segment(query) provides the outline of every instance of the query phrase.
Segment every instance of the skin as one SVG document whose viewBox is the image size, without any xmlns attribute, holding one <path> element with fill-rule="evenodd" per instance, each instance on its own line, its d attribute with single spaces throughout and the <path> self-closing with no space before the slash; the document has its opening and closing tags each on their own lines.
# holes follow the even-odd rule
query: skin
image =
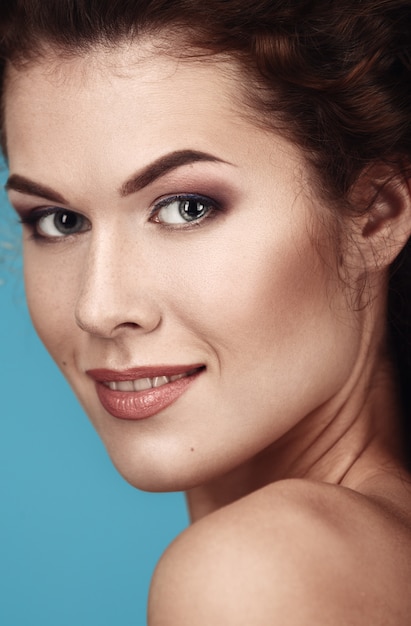
<svg viewBox="0 0 411 626">
<path fill-rule="evenodd" d="M 9 198 L 24 220 L 35 211 L 57 206 L 83 216 L 85 228 L 65 237 L 54 237 L 52 218 L 24 226 L 25 277 L 29 307 L 36 330 L 75 391 L 119 471 L 132 485 L 145 490 L 185 490 L 193 525 L 168 549 L 155 572 L 149 604 L 150 626 L 221 624 L 364 624 L 406 624 L 411 608 L 405 583 L 411 574 L 411 494 L 400 456 L 399 417 L 393 375 L 384 354 L 386 269 L 409 237 L 410 193 L 403 185 L 377 205 L 374 212 L 344 224 L 343 268 L 338 266 L 333 215 L 314 190 L 311 173 L 299 149 L 277 134 L 264 130 L 243 116 L 235 66 L 226 61 L 180 61 L 151 51 L 149 41 L 62 60 L 52 49 L 33 65 L 9 69 L 4 105 L 10 172 L 53 190 L 61 199 L 52 203 L 45 192 L 10 184 Z M 85 372 L 92 368 L 122 369 L 159 364 L 202 364 L 206 368 L 179 400 L 150 419 L 132 422 L 114 418 L 100 405 L 94 383 Z M 209 197 L 219 206 L 196 225 L 166 224 L 159 219 L 172 220 L 171 209 L 152 213 L 159 199 L 187 193 Z M 214 157 L 173 168 L 133 193 L 120 194 L 127 181 L 162 156 L 182 150 L 196 150 Z M 353 307 L 352 287 L 366 270 L 368 306 Z"/>
</svg>

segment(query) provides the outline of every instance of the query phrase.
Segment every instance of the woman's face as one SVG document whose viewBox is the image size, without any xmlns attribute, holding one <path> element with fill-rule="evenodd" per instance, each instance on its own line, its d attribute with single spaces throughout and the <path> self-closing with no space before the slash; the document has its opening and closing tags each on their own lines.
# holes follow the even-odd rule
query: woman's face
<svg viewBox="0 0 411 626">
<path fill-rule="evenodd" d="M 202 483 L 249 462 L 260 452 L 297 430 L 307 416 L 321 417 L 325 407 L 342 392 L 357 356 L 359 329 L 335 270 L 335 253 L 328 244 L 327 212 L 311 189 L 310 175 L 298 150 L 279 136 L 264 131 L 242 117 L 235 68 L 212 62 L 179 61 L 144 51 L 134 45 L 111 52 L 97 51 L 86 57 L 63 60 L 51 56 L 31 66 L 9 70 L 5 103 L 6 128 L 10 167 L 10 200 L 24 219 L 24 254 L 28 304 L 38 333 L 73 388 L 105 444 L 117 468 L 132 483 L 145 490 L 182 489 Z"/>
</svg>

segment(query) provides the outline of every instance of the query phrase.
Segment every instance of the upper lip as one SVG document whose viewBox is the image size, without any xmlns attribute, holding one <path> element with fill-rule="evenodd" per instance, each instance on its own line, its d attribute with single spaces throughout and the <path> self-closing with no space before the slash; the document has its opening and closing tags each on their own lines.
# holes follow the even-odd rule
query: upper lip
<svg viewBox="0 0 411 626">
<path fill-rule="evenodd" d="M 115 370 L 103 368 L 90 369 L 86 371 L 87 375 L 97 382 L 103 383 L 108 382 L 135 380 L 142 378 L 153 378 L 163 376 L 171 376 L 183 374 L 204 368 L 204 364 L 191 364 L 187 365 L 162 365 L 137 367 L 123 370 Z"/>
</svg>

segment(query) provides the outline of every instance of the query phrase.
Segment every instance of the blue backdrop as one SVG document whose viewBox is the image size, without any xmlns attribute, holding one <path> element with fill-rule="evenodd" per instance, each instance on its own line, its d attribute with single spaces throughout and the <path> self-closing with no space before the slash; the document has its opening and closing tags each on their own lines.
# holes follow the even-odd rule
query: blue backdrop
<svg viewBox="0 0 411 626">
<path fill-rule="evenodd" d="M 188 522 L 183 494 L 148 494 L 139 492 L 124 482 L 111 465 L 101 444 L 66 383 L 35 335 L 26 310 L 22 283 L 19 244 L 19 229 L 2 190 L 6 177 L 5 168 L 0 166 L 0 297 L 1 313 L 0 336 L 0 386 L 2 402 L 0 431 L 0 626 L 145 626 L 146 602 L 151 574 L 163 550 Z"/>
</svg>

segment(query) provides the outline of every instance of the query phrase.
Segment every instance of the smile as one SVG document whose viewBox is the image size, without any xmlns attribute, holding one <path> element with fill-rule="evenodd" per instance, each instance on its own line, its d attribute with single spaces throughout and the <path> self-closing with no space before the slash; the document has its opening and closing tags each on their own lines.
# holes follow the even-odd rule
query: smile
<svg viewBox="0 0 411 626">
<path fill-rule="evenodd" d="M 144 377 L 146 378 L 138 378 L 133 380 L 111 381 L 103 383 L 113 391 L 142 391 L 153 388 L 157 388 L 193 374 L 198 370 L 193 370 L 187 373 L 168 376 L 163 375 L 152 378 Z"/>
<path fill-rule="evenodd" d="M 180 366 L 139 368 L 128 370 L 122 372 L 104 369 L 88 370 L 87 374 L 95 381 L 97 396 L 103 408 L 113 417 L 124 420 L 142 420 L 156 415 L 175 402 L 182 396 L 206 368 L 202 366 Z"/>
</svg>

